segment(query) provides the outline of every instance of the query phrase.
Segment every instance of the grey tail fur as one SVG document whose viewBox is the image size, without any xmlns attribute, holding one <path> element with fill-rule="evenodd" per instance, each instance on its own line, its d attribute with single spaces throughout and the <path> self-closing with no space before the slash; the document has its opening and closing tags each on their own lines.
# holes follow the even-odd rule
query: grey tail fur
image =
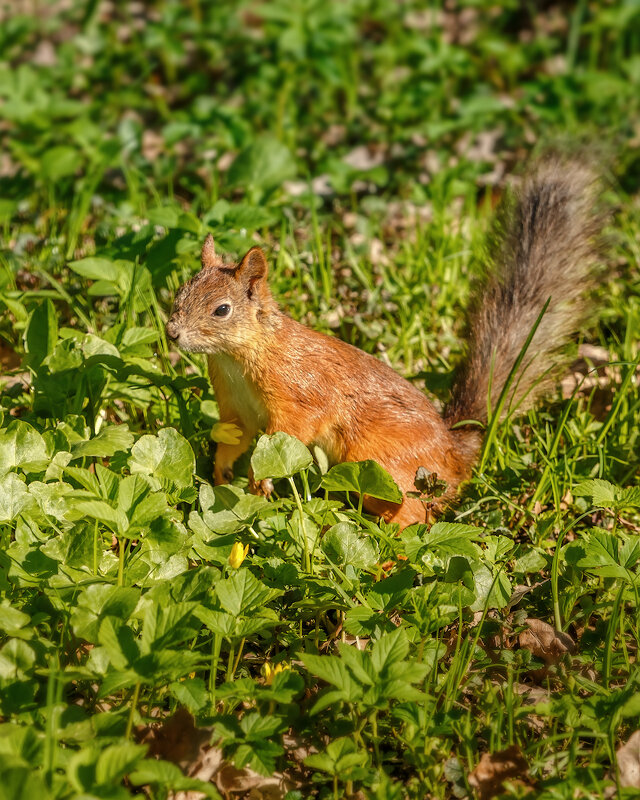
<svg viewBox="0 0 640 800">
<path fill-rule="evenodd" d="M 606 219 L 598 209 L 599 178 L 586 164 L 553 156 L 538 162 L 506 204 L 498 227 L 499 243 L 484 282 L 470 306 L 468 351 L 455 383 L 451 400 L 445 411 L 445 419 L 450 426 L 465 420 L 487 421 L 489 396 L 494 409 L 517 359 L 545 304 L 549 303 L 511 385 L 504 408 L 527 405 L 543 392 L 561 362 L 561 350 L 585 320 L 588 312 L 584 295 L 593 284 L 598 254 L 597 240 Z"/>
</svg>

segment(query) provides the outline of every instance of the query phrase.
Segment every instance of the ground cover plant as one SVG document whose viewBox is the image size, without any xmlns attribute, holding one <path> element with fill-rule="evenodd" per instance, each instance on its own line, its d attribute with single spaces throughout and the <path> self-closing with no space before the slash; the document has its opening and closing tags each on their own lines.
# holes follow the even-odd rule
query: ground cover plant
<svg viewBox="0 0 640 800">
<path fill-rule="evenodd" d="M 634 797 L 640 786 L 639 618 L 640 512 L 638 413 L 640 100 L 640 8 L 636 2 L 426 4 L 377 0 L 155 3 L 14 3 L 0 10 L 0 701 L 0 798 L 252 797 L 387 798 L 530 796 L 545 798 Z M 328 467 L 321 454 L 282 434 L 260 438 L 229 487 L 210 484 L 214 443 L 234 438 L 234 429 L 220 424 L 202 360 L 169 348 L 163 329 L 175 289 L 196 270 L 201 242 L 212 231 L 219 250 L 238 257 L 257 241 L 269 252 L 274 293 L 292 316 L 374 353 L 442 401 L 463 347 L 462 315 L 471 282 L 483 265 L 485 235 L 508 176 L 536 145 L 597 138 L 613 218 L 591 321 L 570 374 L 538 408 L 491 426 L 481 461 L 458 507 L 436 522 L 399 531 L 364 515 L 353 489 L 393 498 L 394 484 L 374 463 Z M 246 493 L 249 458 L 257 475 L 276 481 L 271 501 Z M 438 483 L 427 476 L 421 486 L 427 504 Z"/>
</svg>

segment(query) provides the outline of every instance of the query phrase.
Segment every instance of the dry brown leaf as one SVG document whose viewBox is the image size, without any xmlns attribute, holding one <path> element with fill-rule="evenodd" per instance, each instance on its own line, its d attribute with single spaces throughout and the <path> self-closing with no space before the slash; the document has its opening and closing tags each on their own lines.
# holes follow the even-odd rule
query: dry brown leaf
<svg viewBox="0 0 640 800">
<path fill-rule="evenodd" d="M 575 644 L 568 634 L 557 630 L 544 621 L 533 618 L 529 618 L 524 621 L 527 627 L 519 636 L 519 646 L 530 651 L 533 655 L 542 660 L 549 666 L 557 663 L 567 653 L 575 653 Z"/>
<path fill-rule="evenodd" d="M 4 372 L 4 370 L 8 371 L 17 368 L 21 362 L 21 356 L 12 349 L 7 343 L 0 340 L 0 366 Z"/>
<path fill-rule="evenodd" d="M 640 730 L 636 730 L 630 737 L 628 741 L 617 750 L 616 757 L 620 778 L 620 786 L 625 787 L 640 788 Z"/>
<path fill-rule="evenodd" d="M 478 764 L 468 777 L 469 784 L 477 791 L 480 800 L 488 800 L 502 792 L 504 781 L 517 777 L 519 785 L 527 785 L 522 781 L 528 779 L 528 765 L 520 750 L 519 746 L 512 744 L 509 748 L 492 754 L 484 753 Z"/>
<path fill-rule="evenodd" d="M 281 773 L 275 773 L 270 776 L 264 776 L 248 768 L 238 769 L 227 763 L 216 775 L 215 782 L 219 790 L 224 794 L 248 794 L 249 800 L 281 800 L 292 787 Z"/>
<path fill-rule="evenodd" d="M 152 162 L 156 161 L 159 156 L 164 152 L 165 148 L 164 138 L 160 134 L 153 130 L 149 129 L 144 129 L 142 136 L 142 141 L 141 148 L 144 158 Z"/>
<path fill-rule="evenodd" d="M 343 157 L 343 161 L 348 165 L 355 169 L 364 171 L 372 169 L 383 164 L 385 160 L 385 147 L 372 144 L 370 145 L 359 145 Z"/>
<path fill-rule="evenodd" d="M 148 726 L 139 728 L 137 732 L 137 737 L 140 742 L 149 745 L 149 755 L 158 757 L 172 762 L 185 769 L 199 758 L 202 745 L 210 739 L 211 729 L 197 728 L 191 714 L 185 708 L 180 708 L 174 715 L 158 724 L 154 723 Z"/>
</svg>

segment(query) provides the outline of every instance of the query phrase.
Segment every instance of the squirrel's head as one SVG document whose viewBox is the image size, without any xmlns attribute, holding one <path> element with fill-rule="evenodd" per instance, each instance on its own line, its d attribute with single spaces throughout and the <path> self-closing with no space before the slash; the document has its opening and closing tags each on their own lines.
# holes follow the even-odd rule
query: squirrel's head
<svg viewBox="0 0 640 800">
<path fill-rule="evenodd" d="M 201 259 L 202 265 L 201 271 L 181 287 L 176 294 L 172 314 L 166 325 L 167 336 L 181 348 L 188 351 L 209 353 L 226 352 L 231 353 L 248 345 L 255 336 L 257 328 L 275 307 L 267 283 L 268 266 L 263 252 L 257 247 L 252 247 L 238 264 L 227 264 L 216 254 L 213 237 L 209 234 L 204 242 Z"/>
</svg>

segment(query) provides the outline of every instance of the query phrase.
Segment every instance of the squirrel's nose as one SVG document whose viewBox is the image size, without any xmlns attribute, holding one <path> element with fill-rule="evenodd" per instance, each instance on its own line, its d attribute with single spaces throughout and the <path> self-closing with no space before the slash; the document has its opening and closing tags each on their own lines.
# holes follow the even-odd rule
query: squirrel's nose
<svg viewBox="0 0 640 800">
<path fill-rule="evenodd" d="M 174 340 L 178 339 L 179 335 L 179 327 L 173 315 L 168 321 L 166 325 L 166 333 L 169 339 Z"/>
</svg>

